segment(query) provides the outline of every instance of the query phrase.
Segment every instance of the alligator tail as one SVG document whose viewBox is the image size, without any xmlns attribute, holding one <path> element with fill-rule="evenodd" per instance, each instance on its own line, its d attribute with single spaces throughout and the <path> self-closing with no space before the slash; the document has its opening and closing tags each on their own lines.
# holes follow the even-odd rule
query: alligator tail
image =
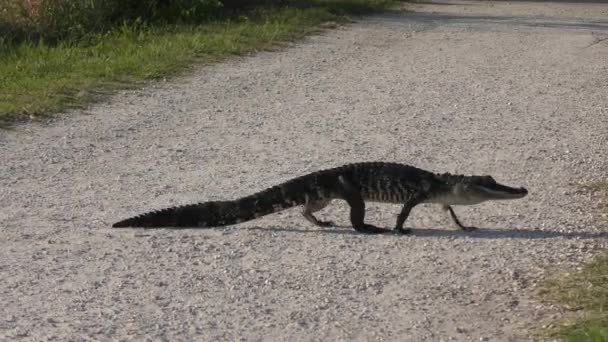
<svg viewBox="0 0 608 342">
<path fill-rule="evenodd" d="M 123 220 L 112 225 L 116 228 L 127 227 L 138 227 L 155 228 L 164 227 L 197 228 L 213 227 L 230 225 L 248 221 L 292 207 L 305 203 L 305 195 L 285 196 L 287 184 L 283 184 L 233 201 L 213 201 L 169 208 L 150 212 Z"/>
</svg>

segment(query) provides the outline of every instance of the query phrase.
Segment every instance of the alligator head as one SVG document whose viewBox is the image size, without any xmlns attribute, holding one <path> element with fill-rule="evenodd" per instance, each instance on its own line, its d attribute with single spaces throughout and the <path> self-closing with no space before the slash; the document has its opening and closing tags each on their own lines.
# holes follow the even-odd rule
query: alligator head
<svg viewBox="0 0 608 342">
<path fill-rule="evenodd" d="M 445 174 L 439 176 L 446 184 L 442 191 L 438 192 L 435 196 L 431 196 L 426 202 L 447 205 L 470 205 L 479 203 L 490 200 L 501 200 L 518 199 L 526 196 L 528 192 L 524 187 L 516 188 L 497 183 L 491 176 L 457 176 Z"/>
</svg>

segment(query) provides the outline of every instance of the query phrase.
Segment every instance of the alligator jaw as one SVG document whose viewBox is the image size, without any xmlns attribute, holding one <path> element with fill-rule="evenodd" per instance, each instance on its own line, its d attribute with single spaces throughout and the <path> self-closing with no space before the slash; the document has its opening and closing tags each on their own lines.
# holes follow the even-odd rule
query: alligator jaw
<svg viewBox="0 0 608 342">
<path fill-rule="evenodd" d="M 509 200 L 522 198 L 526 196 L 528 192 L 524 187 L 518 188 L 511 187 L 497 183 L 490 176 L 472 176 L 468 177 L 460 177 L 456 180 L 452 179 L 448 186 L 447 191 L 438 193 L 434 196 L 431 196 L 424 202 L 429 203 L 435 203 L 445 205 L 472 205 L 491 200 Z"/>
<path fill-rule="evenodd" d="M 483 200 L 504 200 L 517 199 L 525 197 L 528 193 L 527 189 L 522 187 L 518 188 L 514 188 L 497 183 L 489 187 L 480 185 L 474 186 L 477 194 L 481 194 L 485 199 Z"/>
</svg>

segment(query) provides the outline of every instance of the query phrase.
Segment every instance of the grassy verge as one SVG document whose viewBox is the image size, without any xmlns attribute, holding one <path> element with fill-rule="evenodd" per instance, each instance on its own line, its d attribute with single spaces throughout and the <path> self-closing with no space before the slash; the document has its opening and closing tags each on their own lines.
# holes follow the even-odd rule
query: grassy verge
<svg viewBox="0 0 608 342">
<path fill-rule="evenodd" d="M 332 21 L 344 21 L 351 15 L 357 15 L 388 9 L 394 2 L 387 0 L 320 0 L 308 2 L 306 6 L 296 7 L 267 8 L 250 13 L 246 16 L 230 17 L 198 25 L 156 25 L 142 26 L 126 25 L 115 29 L 108 33 L 88 37 L 86 42 L 61 41 L 52 45 L 28 42 L 0 47 L 0 125 L 5 125 L 16 119 L 33 118 L 82 105 L 99 98 L 99 95 L 130 86 L 146 80 L 161 78 L 182 71 L 193 63 L 218 61 L 228 56 L 269 48 L 280 42 L 297 38 L 317 29 L 321 23 Z"/>
<path fill-rule="evenodd" d="M 608 253 L 597 257 L 589 264 L 583 265 L 582 269 L 573 273 L 556 275 L 553 279 L 547 280 L 542 294 L 550 300 L 571 309 L 582 309 L 585 314 L 584 318 L 577 321 L 561 323 L 559 328 L 552 330 L 550 334 L 565 341 L 608 341 Z M 608 199 L 608 181 L 585 186 L 593 190 L 603 192 Z M 608 205 L 604 210 L 608 214 Z"/>
</svg>

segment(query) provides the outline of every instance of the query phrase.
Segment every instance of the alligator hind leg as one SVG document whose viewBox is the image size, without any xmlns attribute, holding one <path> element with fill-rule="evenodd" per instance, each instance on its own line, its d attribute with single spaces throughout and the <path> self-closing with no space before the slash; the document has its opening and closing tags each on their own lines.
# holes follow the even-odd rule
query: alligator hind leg
<svg viewBox="0 0 608 342">
<path fill-rule="evenodd" d="M 442 209 L 449 211 L 451 217 L 453 221 L 461 230 L 468 231 L 473 231 L 478 229 L 475 227 L 469 226 L 465 226 L 461 224 L 451 206 L 447 205 L 446 205 L 442 207 L 444 208 Z"/>
<path fill-rule="evenodd" d="M 364 224 L 365 210 L 365 204 L 359 190 L 354 186 L 344 177 L 340 175 L 339 181 L 342 186 L 341 189 L 341 194 L 344 200 L 346 200 L 350 207 L 350 219 L 354 229 L 358 232 L 368 234 L 377 234 L 390 232 L 389 230 L 380 228 L 369 224 Z"/>
<path fill-rule="evenodd" d="M 305 218 L 310 222 L 315 225 L 321 227 L 327 227 L 335 225 L 332 221 L 321 221 L 316 218 L 313 214 L 314 213 L 321 210 L 330 204 L 331 199 L 319 199 L 317 200 L 307 200 L 302 213 Z"/>
</svg>

